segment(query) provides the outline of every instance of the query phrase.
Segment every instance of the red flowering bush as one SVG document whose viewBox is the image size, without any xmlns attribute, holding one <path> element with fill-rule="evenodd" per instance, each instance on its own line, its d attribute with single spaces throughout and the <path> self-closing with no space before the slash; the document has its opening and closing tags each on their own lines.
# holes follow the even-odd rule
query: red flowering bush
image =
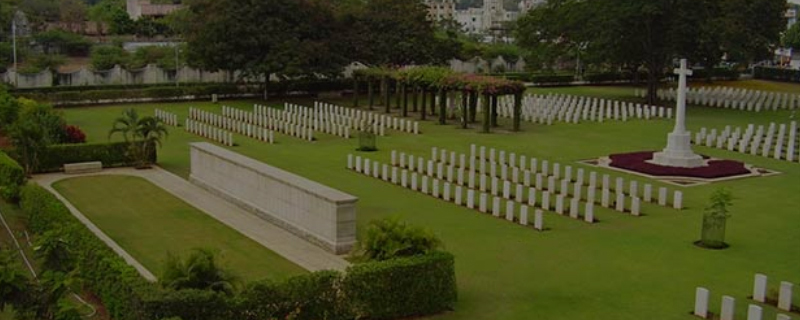
<svg viewBox="0 0 800 320">
<path fill-rule="evenodd" d="M 72 125 L 68 125 L 64 128 L 66 139 L 63 143 L 70 144 L 77 144 L 86 143 L 86 134 L 77 126 Z"/>
<path fill-rule="evenodd" d="M 708 162 L 708 166 L 696 168 L 685 168 L 661 166 L 647 162 L 653 158 L 653 152 L 636 152 L 638 153 L 618 154 L 609 156 L 611 160 L 611 166 L 655 176 L 693 177 L 710 179 L 749 174 L 750 170 L 745 167 L 744 163 L 730 160 L 712 160 Z"/>
</svg>

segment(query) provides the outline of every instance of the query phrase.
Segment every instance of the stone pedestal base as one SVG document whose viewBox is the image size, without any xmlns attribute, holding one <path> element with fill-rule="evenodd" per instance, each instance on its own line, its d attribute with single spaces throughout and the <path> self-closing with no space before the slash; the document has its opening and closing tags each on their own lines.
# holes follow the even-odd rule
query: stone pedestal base
<svg viewBox="0 0 800 320">
<path fill-rule="evenodd" d="M 667 148 L 662 151 L 653 155 L 652 163 L 664 166 L 688 168 L 693 168 L 706 166 L 705 162 L 701 156 L 694 153 L 691 148 L 691 140 L 690 133 L 686 132 L 682 133 L 670 133 L 668 137 L 668 143 Z"/>
</svg>

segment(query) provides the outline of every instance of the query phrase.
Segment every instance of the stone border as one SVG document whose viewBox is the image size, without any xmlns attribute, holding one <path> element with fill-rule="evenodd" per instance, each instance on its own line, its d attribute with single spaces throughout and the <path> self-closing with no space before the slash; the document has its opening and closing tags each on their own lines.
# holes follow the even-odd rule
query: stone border
<svg viewBox="0 0 800 320">
<path fill-rule="evenodd" d="M 729 181 L 748 178 L 765 177 L 781 174 L 781 172 L 756 167 L 748 164 L 744 164 L 745 168 L 750 170 L 750 174 L 743 174 L 734 176 L 710 179 L 693 177 L 669 176 L 655 176 L 622 168 L 614 167 L 610 165 L 611 159 L 607 156 L 595 159 L 581 160 L 576 162 L 595 167 L 602 168 L 635 175 L 648 178 L 672 185 L 683 187 L 691 187 L 710 184 L 718 182 Z M 705 161 L 723 160 L 722 159 L 710 158 Z"/>
</svg>

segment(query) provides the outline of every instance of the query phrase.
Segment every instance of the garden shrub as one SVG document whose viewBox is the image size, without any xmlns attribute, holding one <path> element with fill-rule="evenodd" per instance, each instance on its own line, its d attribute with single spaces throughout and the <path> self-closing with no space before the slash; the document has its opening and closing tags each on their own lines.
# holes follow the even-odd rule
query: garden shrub
<svg viewBox="0 0 800 320">
<path fill-rule="evenodd" d="M 64 164 L 97 161 L 103 162 L 103 168 L 130 167 L 137 165 L 137 160 L 129 152 L 129 144 L 124 142 L 118 142 L 116 143 L 108 143 L 59 145 L 49 146 L 46 151 L 39 155 L 39 164 L 36 170 L 37 173 L 41 173 L 58 172 L 62 170 Z M 155 146 L 148 149 L 153 151 L 148 159 L 153 163 L 157 163 L 157 152 Z"/>
<path fill-rule="evenodd" d="M 765 67 L 755 67 L 754 70 L 754 78 L 758 79 L 778 81 L 800 83 L 800 70 L 784 69 Z"/>
<path fill-rule="evenodd" d="M 79 144 L 86 143 L 86 135 L 80 127 L 72 125 L 68 125 L 64 128 L 65 134 L 65 143 L 70 144 Z"/>
<path fill-rule="evenodd" d="M 433 314 L 453 309 L 457 296 L 457 292 L 454 265 L 454 258 L 451 254 L 443 252 L 434 252 L 425 255 L 359 264 L 349 267 L 343 282 L 343 290 L 353 311 L 357 318 L 382 319 L 392 319 Z"/>
<path fill-rule="evenodd" d="M 13 202 L 17 202 L 21 186 L 25 184 L 26 176 L 23 167 L 17 162 L 5 153 L 0 150 L 0 197 Z"/>
<path fill-rule="evenodd" d="M 169 290 L 148 282 L 76 219 L 55 196 L 40 186 L 31 184 L 22 188 L 20 207 L 28 217 L 30 229 L 39 235 L 54 230 L 62 230 L 61 234 L 70 245 L 69 253 L 86 287 L 98 296 L 108 311 L 110 317 L 119 320 L 146 320 L 178 317 L 187 320 L 226 320 L 230 319 L 253 320 L 269 319 L 328 320 L 351 319 L 393 319 L 433 314 L 452 309 L 457 298 L 454 258 L 451 254 L 437 251 L 422 255 L 356 264 L 348 268 L 346 275 L 336 271 L 322 271 L 294 277 L 284 282 L 263 281 L 251 283 L 242 291 L 232 296 L 205 290 Z"/>
<path fill-rule="evenodd" d="M 377 261 L 386 260 L 398 257 L 404 257 L 427 254 L 437 249 L 441 246 L 441 241 L 431 232 L 422 228 L 411 226 L 396 219 L 384 219 L 371 222 L 368 226 L 364 237 L 358 243 L 355 255 L 360 258 L 372 261 Z"/>
</svg>

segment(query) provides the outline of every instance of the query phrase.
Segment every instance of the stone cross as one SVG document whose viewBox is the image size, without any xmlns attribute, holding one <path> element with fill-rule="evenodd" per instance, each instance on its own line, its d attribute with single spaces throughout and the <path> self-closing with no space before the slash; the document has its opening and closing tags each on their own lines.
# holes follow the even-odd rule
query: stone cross
<svg viewBox="0 0 800 320">
<path fill-rule="evenodd" d="M 686 59 L 682 59 L 680 68 L 675 70 L 675 73 L 680 76 L 679 81 L 676 116 L 676 123 L 672 133 L 668 134 L 668 140 L 667 147 L 661 152 L 655 153 L 652 162 L 663 166 L 691 168 L 705 166 L 704 162 L 702 158 L 691 150 L 691 138 L 685 127 L 686 101 L 686 85 L 687 81 L 686 77 L 692 74 L 691 70 L 687 68 L 687 63 Z"/>
</svg>

